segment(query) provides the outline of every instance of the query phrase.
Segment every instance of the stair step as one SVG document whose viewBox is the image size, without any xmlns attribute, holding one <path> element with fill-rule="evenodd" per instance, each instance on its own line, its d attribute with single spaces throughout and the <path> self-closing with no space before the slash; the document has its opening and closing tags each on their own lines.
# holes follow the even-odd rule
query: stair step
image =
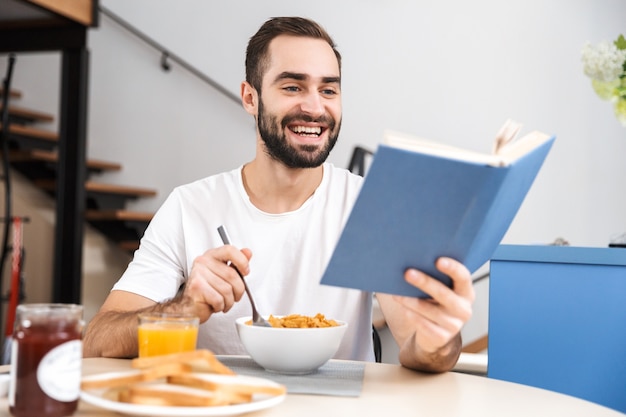
<svg viewBox="0 0 626 417">
<path fill-rule="evenodd" d="M 154 213 L 144 212 L 139 212 L 124 210 L 87 210 L 84 217 L 89 221 L 125 221 L 148 222 L 152 219 Z"/>
<path fill-rule="evenodd" d="M 22 98 L 22 93 L 20 90 L 10 89 L 9 93 L 9 97 L 18 99 Z M 4 90 L 1 86 L 0 88 L 0 97 L 3 97 L 4 95 Z"/>
<path fill-rule="evenodd" d="M 33 140 L 49 149 L 53 148 L 58 145 L 59 137 L 57 133 L 29 126 L 25 126 L 17 124 L 9 124 L 9 128 L 8 130 L 9 136 L 22 140 Z M 0 130 L 3 129 L 1 122 L 0 124 Z"/>
<path fill-rule="evenodd" d="M 50 141 L 58 142 L 58 133 L 33 127 L 29 126 L 25 126 L 17 124 L 10 124 L 8 133 L 13 135 L 39 139 Z M 0 129 L 2 129 L 2 125 L 0 122 Z"/>
<path fill-rule="evenodd" d="M 120 164 L 101 160 L 88 158 L 85 163 L 87 169 L 85 185 L 85 221 L 98 230 L 110 240 L 118 245 L 120 249 L 131 253 L 138 249 L 140 240 L 153 217 L 154 213 L 130 211 L 125 209 L 128 200 L 143 197 L 152 197 L 158 195 L 155 190 L 144 188 L 100 183 L 88 180 L 89 174 L 94 172 L 117 171 L 122 169 Z M 60 139 L 58 133 L 36 127 L 32 123 L 54 121 L 54 115 L 17 106 L 10 103 L 9 108 L 9 122 L 6 133 L 9 146 L 9 158 L 12 168 L 22 173 L 36 185 L 55 198 L 59 163 L 57 148 Z M 22 91 L 11 89 L 8 96 L 13 99 L 22 99 Z M 6 93 L 0 85 L 0 98 Z M 2 122 L 0 124 L 0 133 L 3 129 Z M 0 102 L 0 112 L 3 106 Z"/>
<path fill-rule="evenodd" d="M 85 205 L 86 209 L 104 210 L 119 210 L 124 208 L 129 200 L 141 197 L 152 197 L 157 195 L 156 191 L 152 189 L 143 188 L 101 183 L 93 181 L 85 181 Z M 55 179 L 43 178 L 32 180 L 34 185 L 49 193 L 56 198 L 56 192 L 57 182 Z"/>
<path fill-rule="evenodd" d="M 137 249 L 139 240 L 140 240 L 153 216 L 153 213 L 131 211 L 122 209 L 114 210 L 100 210 L 88 209 L 85 214 L 85 218 L 92 226 L 100 231 L 111 239 L 119 244 L 122 242 L 130 248 L 125 250 Z"/>
<path fill-rule="evenodd" d="M 133 197 L 151 197 L 157 194 L 155 190 L 144 188 L 102 183 L 91 181 L 87 181 L 85 184 L 85 190 L 88 192 L 106 194 L 123 195 Z M 41 188 L 50 191 L 56 190 L 56 180 L 44 179 L 35 181 L 35 184 Z"/>
<path fill-rule="evenodd" d="M 127 240 L 129 241 L 124 241 L 118 242 L 118 247 L 124 251 L 133 252 L 139 248 L 139 240 Z"/>
<path fill-rule="evenodd" d="M 11 163 L 48 163 L 57 164 L 59 156 L 57 152 L 43 150 L 34 149 L 30 150 L 15 150 L 10 152 L 9 158 Z M 91 171 L 99 172 L 110 171 L 117 171 L 121 170 L 121 164 L 94 159 L 88 159 L 86 162 L 87 168 Z"/>
<path fill-rule="evenodd" d="M 21 121 L 29 123 L 36 122 L 51 122 L 54 120 L 54 116 L 48 113 L 41 112 L 21 107 L 13 106 L 9 106 L 9 117 L 12 119 Z M 0 113 L 3 107 L 0 103 Z"/>
<path fill-rule="evenodd" d="M 157 195 L 156 190 L 138 187 L 123 186 L 112 184 L 108 184 L 89 181 L 85 185 L 87 191 L 106 194 L 116 194 L 140 197 L 152 197 Z"/>
</svg>

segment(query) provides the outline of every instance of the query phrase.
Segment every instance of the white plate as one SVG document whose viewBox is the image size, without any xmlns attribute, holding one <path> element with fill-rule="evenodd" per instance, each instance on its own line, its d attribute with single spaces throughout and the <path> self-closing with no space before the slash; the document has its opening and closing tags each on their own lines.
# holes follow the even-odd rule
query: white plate
<svg viewBox="0 0 626 417">
<path fill-rule="evenodd" d="M 285 399 L 286 394 L 275 396 L 259 395 L 255 395 L 251 402 L 247 403 L 225 406 L 195 407 L 174 407 L 150 405 L 142 405 L 125 403 L 113 400 L 105 397 L 106 389 L 89 390 L 81 391 L 80 398 L 85 402 L 109 410 L 126 414 L 140 416 L 169 417 L 183 417 L 204 416 L 208 417 L 227 416 L 231 416 L 259 410 L 271 407 L 277 405 Z M 241 375 L 232 376 L 236 382 L 245 383 L 254 383 L 268 385 L 279 386 L 280 385 L 272 381 L 261 378 Z M 119 376 L 120 372 L 110 372 L 111 376 Z M 98 374 L 98 377 L 104 377 L 106 374 Z"/>
</svg>

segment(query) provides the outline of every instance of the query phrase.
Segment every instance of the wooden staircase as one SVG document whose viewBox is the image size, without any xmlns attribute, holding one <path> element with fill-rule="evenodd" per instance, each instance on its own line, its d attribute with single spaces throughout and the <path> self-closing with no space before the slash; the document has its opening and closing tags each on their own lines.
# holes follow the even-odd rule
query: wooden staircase
<svg viewBox="0 0 626 417">
<path fill-rule="evenodd" d="M 88 106 L 90 57 L 87 39 L 89 30 L 99 25 L 99 0 L 74 0 L 70 1 L 48 0 L 0 0 L 0 8 L 5 13 L 0 13 L 0 52 L 9 54 L 9 66 L 16 54 L 54 52 L 60 54 L 59 67 L 60 71 L 59 86 L 60 99 L 57 114 L 60 136 L 55 147 L 59 156 L 55 210 L 54 251 L 52 271 L 52 301 L 60 303 L 80 303 L 82 296 L 82 265 L 85 223 L 83 218 L 85 198 L 84 182 L 86 173 L 87 111 Z"/>
<path fill-rule="evenodd" d="M 126 251 L 133 251 L 138 247 L 139 241 L 154 213 L 130 211 L 126 209 L 126 205 L 131 200 L 156 196 L 156 191 L 151 189 L 110 184 L 98 181 L 98 175 L 106 172 L 119 171 L 123 168 L 118 163 L 88 158 L 86 162 L 85 203 L 85 221 Z M 55 120 L 52 115 L 14 105 L 10 101 L 9 108 L 9 124 L 8 128 L 9 160 L 12 168 L 30 180 L 37 187 L 49 194 L 52 198 L 56 198 L 57 178 L 59 157 L 57 152 L 58 134 L 44 128 Z M 9 96 L 11 101 L 18 100 L 22 97 L 21 91 L 13 90 Z M 0 123 L 0 132 L 5 128 Z M 0 97 L 4 94 L 0 88 Z"/>
</svg>

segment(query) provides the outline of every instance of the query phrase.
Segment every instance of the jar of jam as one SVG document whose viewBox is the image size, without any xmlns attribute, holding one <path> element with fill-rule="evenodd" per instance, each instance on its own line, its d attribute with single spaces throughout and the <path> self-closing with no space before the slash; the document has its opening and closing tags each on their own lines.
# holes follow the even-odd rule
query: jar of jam
<svg viewBox="0 0 626 417">
<path fill-rule="evenodd" d="M 11 380 L 9 388 L 9 410 L 14 417 L 60 417 L 72 415 L 77 407 L 80 390 L 82 351 L 83 307 L 75 304 L 22 304 L 17 307 L 13 335 L 11 355 Z"/>
</svg>

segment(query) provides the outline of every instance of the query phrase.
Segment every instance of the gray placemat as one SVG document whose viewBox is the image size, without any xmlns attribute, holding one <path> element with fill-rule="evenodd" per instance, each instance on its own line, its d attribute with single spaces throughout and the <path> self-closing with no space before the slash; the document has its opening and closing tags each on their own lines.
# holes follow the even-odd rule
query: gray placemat
<svg viewBox="0 0 626 417">
<path fill-rule="evenodd" d="M 361 394 L 365 366 L 365 362 L 339 361 L 331 360 L 311 374 L 301 375 L 290 375 L 268 372 L 254 362 L 251 358 L 242 356 L 218 356 L 219 360 L 238 374 L 259 377 L 271 380 L 284 385 L 290 394 L 309 394 L 353 397 L 357 397 Z"/>
</svg>

